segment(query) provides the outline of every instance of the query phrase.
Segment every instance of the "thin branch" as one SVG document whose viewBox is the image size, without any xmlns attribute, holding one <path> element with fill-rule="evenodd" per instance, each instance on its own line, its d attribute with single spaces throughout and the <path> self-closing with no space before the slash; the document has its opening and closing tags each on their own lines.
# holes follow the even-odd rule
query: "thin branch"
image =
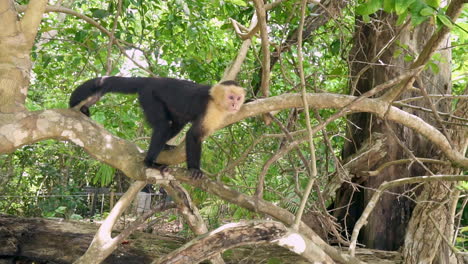
<svg viewBox="0 0 468 264">
<path fill-rule="evenodd" d="M 429 94 L 426 96 L 419 96 L 415 97 L 405 98 L 401 100 L 395 101 L 395 103 L 408 103 L 414 101 L 420 100 L 428 97 L 431 98 L 447 99 L 451 99 L 468 100 L 468 95 L 461 95 L 443 94 Z"/>
<path fill-rule="evenodd" d="M 433 110 L 419 106 L 412 105 L 398 102 L 393 102 L 392 105 L 404 108 L 408 108 L 417 110 L 430 113 Z M 468 119 L 456 116 L 449 113 L 441 112 L 439 110 L 438 114 L 445 117 L 449 117 L 450 119 L 454 119 L 459 121 L 466 122 L 468 123 Z M 445 120 L 444 122 L 446 122 Z"/>
<path fill-rule="evenodd" d="M 123 195 L 112 209 L 107 217 L 101 225 L 94 237 L 93 241 L 84 255 L 74 262 L 74 264 L 97 264 L 102 262 L 106 257 L 110 255 L 115 248 L 119 245 L 122 240 L 130 234 L 130 232 L 125 232 L 112 239 L 112 230 L 115 224 L 124 211 L 125 211 L 137 195 L 140 190 L 146 185 L 146 181 L 135 181 Z"/>
<path fill-rule="evenodd" d="M 386 168 L 392 166 L 405 164 L 407 163 L 411 163 L 415 161 L 414 159 L 399 159 L 401 160 L 396 160 L 384 163 L 376 169 L 372 171 L 364 171 L 363 173 L 367 176 L 377 176 Z M 450 165 L 450 162 L 446 161 L 436 160 L 438 159 L 421 158 L 417 157 L 417 158 L 420 162 L 437 164 L 444 165 Z"/>
<path fill-rule="evenodd" d="M 87 16 L 75 11 L 71 9 L 60 6 L 46 6 L 45 12 L 58 12 L 67 14 L 72 15 L 83 20 L 92 25 L 108 36 L 111 37 L 113 33 L 102 26 L 97 22 L 91 18 Z M 137 62 L 130 56 L 126 52 L 125 48 L 122 47 L 120 43 L 130 47 L 134 47 L 134 45 L 125 41 L 115 38 L 114 37 L 114 42 L 117 46 L 123 55 L 133 62 L 137 66 L 146 72 L 151 76 L 155 77 L 156 75 L 151 71 Z M 26 6 L 21 5 L 17 7 L 18 12 L 22 12 L 26 10 Z"/>
<path fill-rule="evenodd" d="M 379 53 L 374 56 L 370 61 L 366 62 L 361 62 L 362 63 L 366 63 L 366 67 L 365 65 L 353 78 L 351 86 L 351 93 L 349 94 L 354 94 L 356 90 L 357 85 L 360 78 L 372 65 L 381 66 L 381 63 L 376 63 L 384 53 L 398 38 L 401 34 L 402 32 L 406 31 L 408 27 L 410 24 L 410 20 L 408 20 L 398 31 L 380 50 Z M 359 62 L 360 61 L 353 61 L 355 62 Z M 415 75 L 411 75 L 409 76 L 413 76 Z M 404 79 L 400 80 L 401 81 Z"/>
<path fill-rule="evenodd" d="M 405 153 L 415 161 L 431 175 L 435 175 L 434 174 L 424 163 L 420 161 L 408 147 L 400 140 L 391 126 L 387 120 L 384 120 L 385 125 L 387 129 L 390 133 L 391 135 L 397 143 L 404 151 Z"/>
<path fill-rule="evenodd" d="M 257 14 L 260 30 L 262 50 L 263 54 L 262 63 L 262 72 L 261 89 L 263 96 L 268 97 L 269 95 L 270 70 L 270 58 L 269 43 L 269 39 L 266 18 L 266 12 L 263 0 L 254 0 L 254 3 Z"/>
<path fill-rule="evenodd" d="M 120 15 L 122 7 L 122 0 L 119 0 L 118 3 L 117 8 L 117 12 L 114 19 L 114 24 L 112 29 L 111 34 L 109 37 L 109 41 L 107 51 L 107 69 L 106 74 L 108 77 L 112 71 L 112 47 L 114 42 L 115 36 L 115 31 L 117 27 L 118 21 L 118 19 Z"/>
<path fill-rule="evenodd" d="M 453 145 L 453 143 L 449 134 L 444 124 L 443 125 L 443 121 L 438 113 L 438 111 L 435 106 L 428 94 L 426 89 L 424 85 L 421 85 L 420 89 L 422 94 L 423 94 L 423 97 L 425 97 L 432 111 L 432 113 L 436 121 L 439 125 L 441 128 L 443 133 L 446 137 L 449 142 L 449 143 Z"/>
<path fill-rule="evenodd" d="M 443 25 L 441 29 L 435 32 L 428 41 L 419 55 L 410 68 L 413 69 L 421 66 L 425 66 L 435 52 L 443 42 L 447 38 L 450 31 L 450 28 L 444 25 Z M 411 87 L 415 79 L 410 77 L 402 86 L 395 87 L 382 96 L 382 99 L 388 102 L 392 102 L 404 91 L 409 87 Z M 446 15 L 454 22 L 459 16 L 463 8 L 463 6 L 466 0 L 452 0 L 447 8 Z"/>
<path fill-rule="evenodd" d="M 450 242 L 439 227 L 437 222 L 436 222 L 431 214 L 428 215 L 434 227 L 437 231 L 443 240 L 451 250 L 451 251 L 457 255 L 461 255 L 468 256 L 468 253 L 464 253 L 462 252 L 458 249 L 451 243 Z"/>
<path fill-rule="evenodd" d="M 306 119 L 306 125 L 308 133 L 308 140 L 311 159 L 307 164 L 308 171 L 309 177 L 309 181 L 306 187 L 299 207 L 295 217 L 295 220 L 292 226 L 293 230 L 298 230 L 306 204 L 313 186 L 315 180 L 317 176 L 317 172 L 315 152 L 315 145 L 314 147 L 312 128 L 310 123 L 310 119 L 309 106 L 306 97 L 306 88 L 304 72 L 303 65 L 302 42 L 302 36 L 305 18 L 305 13 L 307 0 L 302 0 L 301 5 L 301 17 L 299 29 L 298 42 L 298 63 L 300 79 L 302 91 L 302 97 Z"/>
</svg>

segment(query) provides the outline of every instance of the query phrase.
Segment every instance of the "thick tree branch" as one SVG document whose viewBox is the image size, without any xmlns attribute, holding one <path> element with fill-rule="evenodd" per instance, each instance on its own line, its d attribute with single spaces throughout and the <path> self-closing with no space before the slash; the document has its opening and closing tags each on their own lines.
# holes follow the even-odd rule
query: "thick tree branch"
<svg viewBox="0 0 468 264">
<path fill-rule="evenodd" d="M 97 159 L 123 171 L 126 175 L 134 179 L 145 179 L 144 169 L 141 165 L 143 158 L 143 151 L 134 144 L 116 137 L 111 134 L 102 127 L 80 113 L 69 109 L 57 109 L 33 112 L 20 112 L 13 114 L 0 114 L 0 138 L 4 143 L 0 145 L 0 153 L 10 152 L 24 145 L 52 138 L 71 141 L 82 147 L 91 155 Z M 365 98 L 350 107 L 349 112 L 367 112 L 375 114 L 382 119 L 389 108 L 387 120 L 396 122 L 411 128 L 427 138 L 442 150 L 447 157 L 456 165 L 468 168 L 468 159 L 462 154 L 454 150 L 443 134 L 420 118 L 394 107 L 388 106 L 388 104 L 378 99 Z M 303 107 L 302 96 L 298 94 L 286 94 L 279 96 L 271 97 L 246 104 L 242 108 L 236 115 L 230 116 L 223 125 L 231 124 L 246 118 L 281 109 Z M 306 94 L 307 102 L 316 109 L 332 108 L 336 109 L 343 108 L 357 99 L 353 96 L 323 93 L 321 94 Z M 158 158 L 158 162 L 168 165 L 182 163 L 185 159 L 185 147 L 181 146 L 173 150 L 162 152 Z"/>
<path fill-rule="evenodd" d="M 39 25 L 41 22 L 43 14 L 47 5 L 48 0 L 37 0 L 29 2 L 26 8 L 25 14 L 21 20 L 21 27 L 24 34 L 26 38 L 28 48 L 32 48 L 34 43 L 35 37 L 38 31 Z"/>
<path fill-rule="evenodd" d="M 18 32 L 17 21 L 17 13 L 15 10 L 14 1 L 12 0 L 2 0 L 4 1 L 0 1 L 0 28 L 3 30 L 0 30 L 0 38 L 3 37 L 11 36 Z"/>
<path fill-rule="evenodd" d="M 0 153 L 8 153 L 24 145 L 33 143 L 47 139 L 67 140 L 72 142 L 81 147 L 93 157 L 114 167 L 119 169 L 129 177 L 135 179 L 145 180 L 145 172 L 142 164 L 144 151 L 140 149 L 133 143 L 119 138 L 111 134 L 100 125 L 96 123 L 79 112 L 68 109 L 57 109 L 33 112 L 19 112 L 12 114 L 0 114 L 0 142 Z"/>
<path fill-rule="evenodd" d="M 192 263 L 198 263 L 227 249 L 250 244 L 263 244 L 267 243 L 279 245 L 296 253 L 307 259 L 312 263 L 334 263 L 332 259 L 324 253 L 322 249 L 316 245 L 304 236 L 288 228 L 283 223 L 272 221 L 249 221 L 251 222 L 232 223 L 222 226 L 217 229 L 195 239 L 157 261 L 153 262 L 159 264 L 168 263 L 179 264 Z"/>
<path fill-rule="evenodd" d="M 427 138 L 441 149 L 448 158 L 456 165 L 468 168 L 468 159 L 462 154 L 454 150 L 444 135 L 438 130 L 420 118 L 395 107 L 389 107 L 387 102 L 377 99 L 366 98 L 348 108 L 350 112 L 367 112 L 376 114 L 380 118 L 386 118 L 390 121 L 394 121 L 410 128 Z M 299 107 L 303 107 L 301 95 L 295 94 L 282 94 L 284 95 L 257 100 L 252 103 L 245 104 L 243 108 L 235 115 L 231 116 L 225 121 L 225 125 L 230 124 L 251 116 L 288 108 Z M 329 108 L 340 109 L 355 101 L 357 97 L 345 95 L 324 93 L 320 94 L 308 94 L 307 99 L 310 105 L 313 105 L 315 109 L 320 109 Z"/>
</svg>

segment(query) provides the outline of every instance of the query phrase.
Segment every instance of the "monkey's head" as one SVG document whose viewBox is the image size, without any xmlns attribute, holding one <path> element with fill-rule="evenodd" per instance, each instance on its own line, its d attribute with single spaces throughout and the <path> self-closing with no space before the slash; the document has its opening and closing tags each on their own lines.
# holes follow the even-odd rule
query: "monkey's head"
<svg viewBox="0 0 468 264">
<path fill-rule="evenodd" d="M 238 111 L 244 103 L 245 97 L 245 92 L 244 88 L 240 87 L 235 81 L 229 80 L 230 81 L 225 81 L 215 85 L 211 89 L 210 94 L 213 99 L 215 103 L 220 109 L 220 110 L 225 111 L 229 113 L 234 113 Z"/>
</svg>

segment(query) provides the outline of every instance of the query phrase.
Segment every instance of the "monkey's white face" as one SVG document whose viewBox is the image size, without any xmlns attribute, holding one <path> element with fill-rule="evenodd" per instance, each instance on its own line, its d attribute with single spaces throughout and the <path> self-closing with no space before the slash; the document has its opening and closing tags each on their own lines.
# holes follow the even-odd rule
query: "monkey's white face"
<svg viewBox="0 0 468 264">
<path fill-rule="evenodd" d="M 240 109 L 244 102 L 245 98 L 245 90 L 241 87 L 234 85 L 230 85 L 218 84 L 211 87 L 210 94 L 214 102 L 218 109 L 222 112 L 231 114 L 236 112 Z"/>
<path fill-rule="evenodd" d="M 227 104 L 226 105 L 229 112 L 233 113 L 238 112 L 244 101 L 244 96 L 243 94 L 229 93 L 228 92 L 226 99 Z"/>
</svg>

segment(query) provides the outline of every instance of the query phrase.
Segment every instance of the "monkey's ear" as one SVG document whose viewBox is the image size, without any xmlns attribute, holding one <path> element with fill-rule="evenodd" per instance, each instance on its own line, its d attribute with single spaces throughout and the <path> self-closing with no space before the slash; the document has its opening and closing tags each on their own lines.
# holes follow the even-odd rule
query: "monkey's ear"
<svg viewBox="0 0 468 264">
<path fill-rule="evenodd" d="M 216 100 L 224 100 L 225 90 L 225 88 L 226 86 L 222 84 L 216 84 L 211 87 L 210 92 L 211 97 Z"/>
</svg>

